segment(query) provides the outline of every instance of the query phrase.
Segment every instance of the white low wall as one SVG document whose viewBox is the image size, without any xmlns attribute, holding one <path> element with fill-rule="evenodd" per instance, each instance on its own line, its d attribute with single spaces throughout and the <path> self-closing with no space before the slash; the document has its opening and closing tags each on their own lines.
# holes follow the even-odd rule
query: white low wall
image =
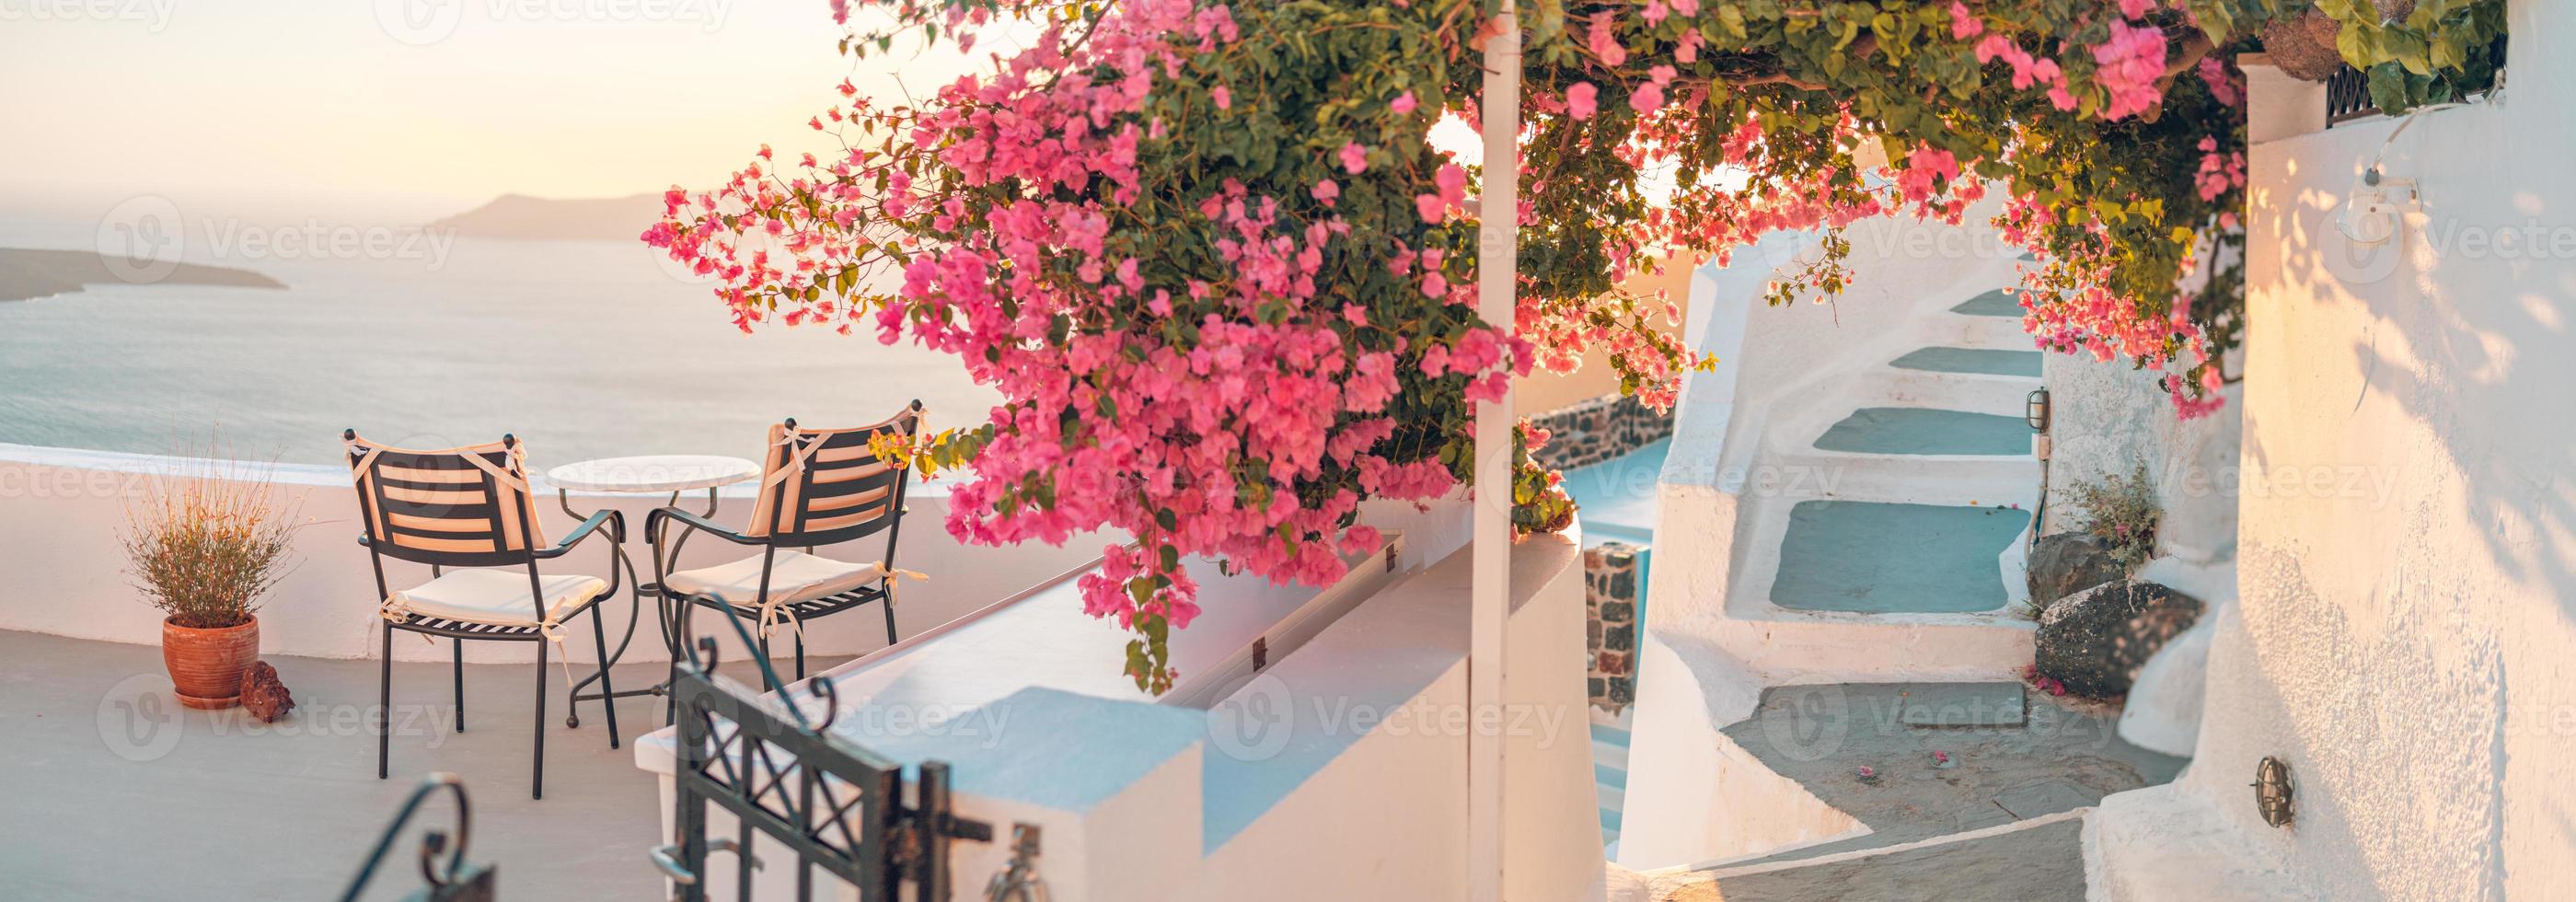
<svg viewBox="0 0 2576 902">
<path fill-rule="evenodd" d="M 1207 710 L 1101 697 L 1055 688 L 1025 688 L 948 721 L 992 728 L 894 737 L 872 746 L 902 762 L 928 757 L 954 764 L 957 815 L 991 824 L 1000 840 L 1023 821 L 1044 831 L 1039 868 L 1054 902 L 1191 902 L 1195 900 L 1466 899 L 1466 748 L 1471 731 L 1490 730 L 1504 742 L 1504 899 L 1597 902 L 1606 894 L 1582 671 L 1584 600 L 1579 533 L 1526 538 L 1514 545 L 1503 693 L 1492 718 L 1479 718 L 1467 699 L 1470 554 L 1460 549 L 1384 588 Z M 1009 843 L 951 843 L 951 871 L 963 898 L 978 891 L 1008 862 Z M 768 868 L 755 875 L 754 898 L 792 898 L 791 855 L 757 839 Z M 657 772 L 670 810 L 673 765 L 668 729 L 636 742 L 638 766 Z M 910 721 L 871 717 L 873 698 L 842 714 L 842 723 Z M 717 812 L 710 835 L 732 835 L 733 822 Z M 730 877 L 735 862 L 718 854 L 711 868 Z M 997 648 L 996 668 L 1010 668 L 1013 649 Z M 712 898 L 732 899 L 732 888 L 718 881 Z"/>
<path fill-rule="evenodd" d="M 375 656 L 381 622 L 370 554 L 358 544 L 357 499 L 346 470 L 324 466 L 211 461 L 0 444 L 0 560 L 14 574 L 10 589 L 0 593 L 0 628 L 89 639 L 158 645 L 161 616 L 133 586 L 120 544 L 128 505 L 147 500 L 156 475 L 217 473 L 271 476 L 279 503 L 300 521 L 288 574 L 260 606 L 262 653 L 332 658 Z M 916 483 L 896 554 L 898 565 L 930 576 L 902 584 L 895 616 L 902 635 L 927 630 L 1097 557 L 1101 543 L 1083 536 L 1058 549 L 1034 544 L 1001 549 L 963 546 L 945 530 L 948 496 L 939 483 Z M 882 617 L 871 608 L 813 622 L 805 627 L 809 654 L 860 654 L 884 645 Z M 569 503 L 583 513 L 612 507 L 624 512 L 630 533 L 628 553 L 643 580 L 653 578 L 641 532 L 646 514 L 669 496 L 574 494 Z M 609 577 L 608 543 L 602 535 L 540 569 Z M 652 603 L 647 599 L 624 661 L 665 661 Z M 493 663 L 534 660 L 523 643 L 466 642 L 467 661 Z M 705 567 L 748 552 L 701 536 L 685 546 L 684 565 Z M 394 649 L 398 660 L 447 661 L 448 646 L 397 633 Z M 748 518 L 753 496 L 746 485 L 723 492 L 717 522 L 740 523 Z M 558 509 L 552 490 L 543 490 L 543 525 L 549 538 L 561 538 L 578 522 Z M 610 647 L 618 644 L 631 610 L 622 584 L 619 598 L 603 604 Z M 574 622 L 566 648 L 576 664 L 594 659 L 588 623 Z M 428 568 L 389 560 L 387 581 L 398 587 L 428 580 Z M 875 559 L 882 551 L 881 539 L 871 537 L 843 550 L 855 560 Z M 699 632 L 722 635 L 727 659 L 741 660 L 730 632 L 701 622 Z M 696 491 L 680 502 L 691 511 L 703 511 L 706 495 Z"/>
</svg>

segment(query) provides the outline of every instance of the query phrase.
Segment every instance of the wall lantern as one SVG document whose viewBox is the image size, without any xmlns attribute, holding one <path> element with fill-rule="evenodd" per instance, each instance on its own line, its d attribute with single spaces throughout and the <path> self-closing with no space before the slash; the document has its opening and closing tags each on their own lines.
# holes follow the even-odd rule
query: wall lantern
<svg viewBox="0 0 2576 902">
<path fill-rule="evenodd" d="M 2294 818 L 2294 786 L 2288 765 L 2276 757 L 2266 756 L 2259 762 L 2255 782 L 2251 784 L 2254 789 L 2258 811 L 2265 822 L 2274 827 L 2288 826 Z"/>
<path fill-rule="evenodd" d="M 2050 423 L 2050 393 L 2046 388 L 2040 388 L 2029 392 L 2026 398 L 2026 420 L 2034 431 L 2044 433 L 2048 431 Z"/>
</svg>

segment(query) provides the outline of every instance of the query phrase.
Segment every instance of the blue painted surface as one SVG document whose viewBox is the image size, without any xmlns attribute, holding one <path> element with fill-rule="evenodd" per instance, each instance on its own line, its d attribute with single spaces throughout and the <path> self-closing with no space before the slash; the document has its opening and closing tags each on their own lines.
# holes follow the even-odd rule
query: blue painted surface
<svg viewBox="0 0 2576 902">
<path fill-rule="evenodd" d="M 1625 748 L 1629 745 L 1630 731 L 1616 727 L 1595 723 L 1590 725 L 1591 737 L 1596 741 Z"/>
<path fill-rule="evenodd" d="M 1596 797 L 1602 800 L 1597 810 L 1605 848 L 1614 846 L 1619 837 L 1623 816 L 1627 777 L 1623 761 L 1602 760 L 1598 755 L 1607 754 L 1596 749 Z M 1618 749 L 1622 759 L 1629 743 L 1630 731 L 1615 726 L 1593 723 L 1589 729 L 1596 746 L 1606 745 Z"/>
<path fill-rule="evenodd" d="M 1897 368 L 1926 371 L 2014 376 L 2039 377 L 2042 371 L 2041 354 L 2037 351 L 1928 347 L 1910 352 L 1892 361 L 1890 365 Z"/>
<path fill-rule="evenodd" d="M 868 708 L 845 715 L 831 732 L 909 766 L 933 759 L 952 764 L 953 787 L 961 792 L 1081 813 L 1122 791 L 1206 736 L 1205 712 L 1154 704 L 1113 700 L 1031 686 L 932 726 L 923 718 L 882 716 L 895 708 L 872 701 Z"/>
<path fill-rule="evenodd" d="M 2019 455 L 2029 453 L 2032 432 L 2022 417 L 1929 408 L 1872 407 L 1859 409 L 1827 430 L 1813 445 L 1822 450 L 1861 453 L 1914 455 Z"/>
<path fill-rule="evenodd" d="M 2021 317 L 2026 312 L 2014 297 L 2001 288 L 1978 295 L 1951 308 L 1952 312 L 1969 315 Z"/>
<path fill-rule="evenodd" d="M 1596 545 L 1603 541 L 1618 541 L 1636 544 L 1651 543 L 1658 518 L 1657 483 L 1671 444 L 1668 438 L 1644 445 L 1619 458 L 1563 471 L 1563 487 L 1576 502 L 1586 545 Z"/>
<path fill-rule="evenodd" d="M 2007 602 L 1998 557 L 2028 525 L 2028 512 L 2017 509 L 1835 501 L 1806 501 L 1794 506 L 1770 600 L 1779 607 L 1799 610 L 1874 613 L 1964 613 L 1997 610 Z"/>
</svg>

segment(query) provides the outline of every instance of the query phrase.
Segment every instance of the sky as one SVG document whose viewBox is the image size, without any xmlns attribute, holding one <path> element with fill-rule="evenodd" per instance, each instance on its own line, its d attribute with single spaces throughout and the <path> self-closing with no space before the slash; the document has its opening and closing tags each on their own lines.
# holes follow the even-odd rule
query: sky
<svg viewBox="0 0 2576 902">
<path fill-rule="evenodd" d="M 871 94 L 924 93 L 968 68 L 965 58 L 945 49 L 898 60 L 855 62 L 835 50 L 841 32 L 819 0 L 0 0 L 0 219 L 86 220 L 138 194 L 161 195 L 190 210 L 264 219 L 414 224 L 471 208 L 505 192 L 550 197 L 602 197 L 717 184 L 768 141 L 782 152 L 829 147 L 803 123 L 840 99 L 833 88 L 846 76 Z"/>
</svg>

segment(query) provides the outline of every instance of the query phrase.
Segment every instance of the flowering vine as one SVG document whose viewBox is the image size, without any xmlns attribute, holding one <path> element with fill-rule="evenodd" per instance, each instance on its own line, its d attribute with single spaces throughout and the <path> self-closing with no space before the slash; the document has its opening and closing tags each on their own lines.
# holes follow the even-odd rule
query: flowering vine
<svg viewBox="0 0 2576 902">
<path fill-rule="evenodd" d="M 1362 499 L 1425 501 L 1455 491 L 1472 471 L 1471 409 L 1534 368 L 1568 371 L 1599 350 L 1631 394 L 1668 408 L 1685 373 L 1708 362 L 1657 326 L 1680 318 L 1673 299 L 1620 291 L 1630 274 L 1716 257 L 1777 230 L 1822 230 L 1822 253 L 1772 286 L 1774 303 L 1842 290 L 1843 228 L 1864 217 L 1899 214 L 1957 222 L 1993 185 L 2005 193 L 2000 229 L 2038 256 L 2026 275 L 2026 324 L 2045 348 L 2131 358 L 2160 372 L 2186 414 L 2206 405 L 2239 324 L 2228 259 L 2244 184 L 2240 78 L 2217 52 L 2285 11 L 2278 1 L 1885 0 L 1873 4 L 1731 0 L 1534 0 L 1521 5 L 1526 32 L 1520 202 L 1513 211 L 1484 210 L 1472 194 L 1481 173 L 1427 140 L 1444 116 L 1476 124 L 1491 10 L 1484 0 L 1115 0 L 893 0 L 854 7 L 835 1 L 845 51 L 865 57 L 918 37 L 971 49 L 978 35 L 1015 24 L 1036 35 L 923 100 L 894 103 L 841 84 L 842 101 L 806 123 L 842 139 L 842 153 L 783 161 L 767 148 L 720 187 L 666 194 L 666 215 L 643 239 L 712 277 L 738 325 L 814 325 L 942 349 L 1004 398 L 980 426 L 935 436 L 916 462 L 972 474 L 954 492 L 947 528 L 970 543 L 1059 542 L 1093 529 L 1126 536 L 1080 584 L 1086 609 L 1134 631 L 1126 670 L 1151 692 L 1171 685 L 1167 637 L 1198 614 L 1191 555 L 1274 580 L 1328 581 L 1383 538 L 1355 520 Z M 1521 235 L 1512 323 L 1476 317 L 1476 227 L 1486 215 L 1514 215 Z M 1512 490 L 1521 529 L 1563 528 L 1571 505 L 1520 449 Z M 2188 298 L 2174 291 L 2177 276 L 2209 263 L 2212 275 Z M 1890 163 L 1863 167 L 1873 142 Z"/>
</svg>

